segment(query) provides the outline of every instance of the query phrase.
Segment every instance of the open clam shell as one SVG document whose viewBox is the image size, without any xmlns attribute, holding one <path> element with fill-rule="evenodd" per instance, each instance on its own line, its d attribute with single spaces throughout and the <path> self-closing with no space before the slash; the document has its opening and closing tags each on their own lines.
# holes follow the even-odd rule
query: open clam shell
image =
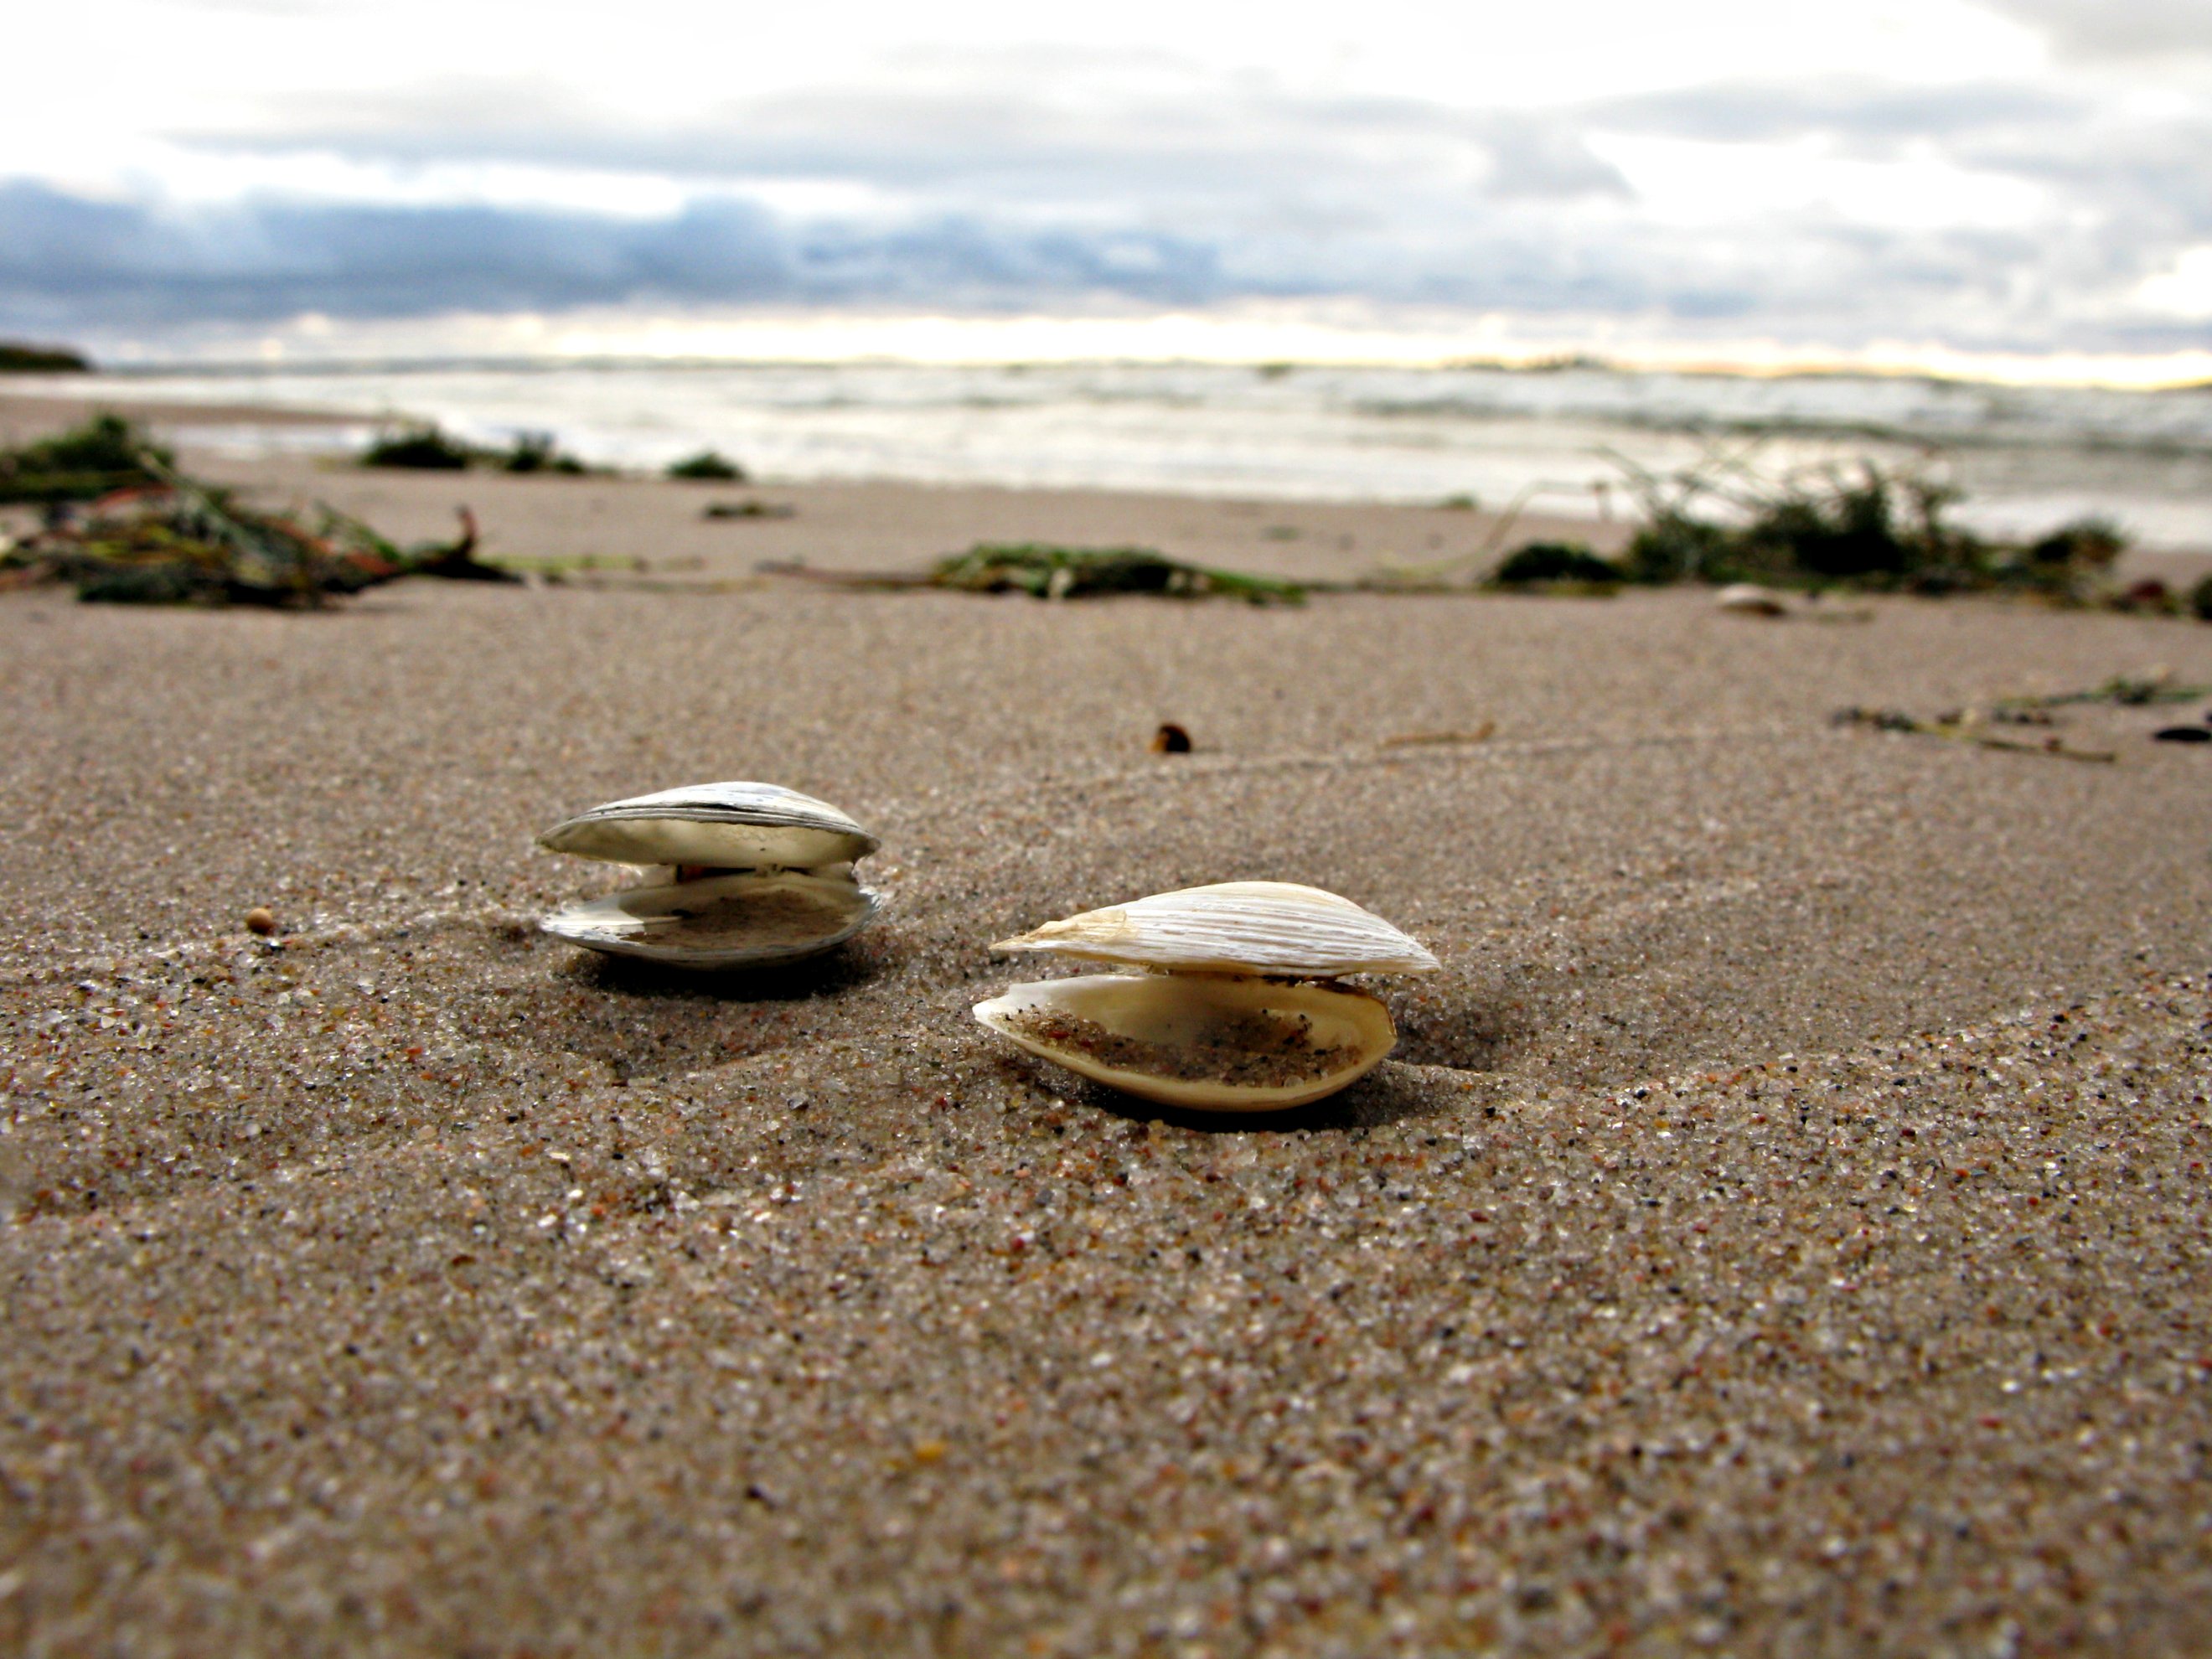
<svg viewBox="0 0 2212 1659">
<path fill-rule="evenodd" d="M 541 921 L 545 932 L 584 947 L 690 969 L 754 969 L 799 961 L 830 950 L 861 930 L 880 908 L 878 896 L 859 884 L 849 866 L 878 845 L 875 837 L 833 805 L 779 786 L 747 781 L 690 786 L 613 802 L 567 819 L 538 837 L 547 849 L 641 866 L 635 885 L 558 910 Z"/>
<path fill-rule="evenodd" d="M 1299 979 L 1328 979 L 1356 973 L 1422 973 L 1436 971 L 1440 964 L 1430 951 L 1387 921 L 1338 895 L 1308 886 L 1269 881 L 1240 881 L 1179 890 L 1054 921 L 990 947 L 995 951 L 1048 951 L 1079 958 L 1180 973 L 1208 972 Z"/>
<path fill-rule="evenodd" d="M 1386 1007 L 1371 995 L 1339 988 L 1245 977 L 1178 975 L 1097 975 L 1016 985 L 972 1010 L 978 1021 L 1030 1053 L 1129 1094 L 1169 1105 L 1220 1112 L 1273 1112 L 1320 1099 L 1346 1086 L 1380 1063 L 1394 1048 L 1396 1035 Z"/>
</svg>

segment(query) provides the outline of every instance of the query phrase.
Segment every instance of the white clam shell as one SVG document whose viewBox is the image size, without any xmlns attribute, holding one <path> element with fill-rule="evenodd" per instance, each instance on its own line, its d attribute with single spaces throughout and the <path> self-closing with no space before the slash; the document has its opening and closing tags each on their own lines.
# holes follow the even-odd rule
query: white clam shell
<svg viewBox="0 0 2212 1659">
<path fill-rule="evenodd" d="M 1384 1005 L 1361 992 L 1253 978 L 1202 975 L 1097 975 L 1016 985 L 972 1009 L 977 1021 L 1030 1053 L 1121 1091 L 1164 1104 L 1219 1112 L 1264 1112 L 1288 1109 L 1332 1095 L 1374 1068 L 1395 1047 L 1395 1031 Z M 1309 1052 L 1304 1064 L 1237 1063 L 1234 1044 L 1257 1020 L 1300 1030 Z"/>
<path fill-rule="evenodd" d="M 544 931 L 582 947 L 686 969 L 726 969 L 765 967 L 800 961 L 830 950 L 860 931 L 880 908 L 878 896 L 844 875 L 781 871 L 738 872 L 702 879 L 631 888 L 568 907 L 542 920 Z"/>
<path fill-rule="evenodd" d="M 1316 888 L 1279 882 L 1243 880 L 1163 893 L 1054 921 L 990 947 L 995 951 L 1049 951 L 1081 959 L 1176 971 L 1316 979 L 1360 973 L 1425 973 L 1438 969 L 1437 959 L 1413 939 L 1351 901 Z"/>
<path fill-rule="evenodd" d="M 853 861 L 875 850 L 878 839 L 835 806 L 774 783 L 739 781 L 686 786 L 603 805 L 565 820 L 538 836 L 539 844 L 551 851 L 636 865 L 696 866 L 722 869 L 812 868 Z"/>
<path fill-rule="evenodd" d="M 565 820 L 538 837 L 548 850 L 637 866 L 637 885 L 560 910 L 541 922 L 546 932 L 586 948 L 695 969 L 744 969 L 794 962 L 826 951 L 858 933 L 880 908 L 878 896 L 858 885 L 849 865 L 878 847 L 877 839 L 836 807 L 781 786 L 751 781 L 692 785 L 613 802 Z"/>
</svg>

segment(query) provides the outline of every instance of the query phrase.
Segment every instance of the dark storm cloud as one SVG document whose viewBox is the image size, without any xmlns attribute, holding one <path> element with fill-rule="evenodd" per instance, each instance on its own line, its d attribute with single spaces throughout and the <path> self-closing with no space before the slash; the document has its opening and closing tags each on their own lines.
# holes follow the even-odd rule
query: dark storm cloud
<svg viewBox="0 0 2212 1659">
<path fill-rule="evenodd" d="M 983 311 L 1108 297 L 1183 306 L 1239 297 L 1359 295 L 1389 301 L 1504 311 L 1581 323 L 1609 316 L 1671 320 L 1689 329 L 1751 326 L 1785 337 L 1835 341 L 1914 330 L 1991 349 L 2038 349 L 2092 295 L 2129 278 L 2139 259 L 2097 240 L 2051 242 L 2022 233 L 1892 232 L 1818 222 L 1778 223 L 1756 239 L 1690 235 L 1621 216 L 1587 226 L 1512 205 L 1409 239 L 1395 222 L 1278 223 L 1230 242 L 1123 228 L 1020 228 L 953 215 L 881 224 L 788 220 L 741 204 L 706 204 L 653 221 L 522 209 L 362 207 L 269 203 L 198 210 L 88 202 L 38 185 L 0 186 L 0 331 L 47 332 L 211 322 L 269 324 L 310 312 L 350 319 L 422 317 L 457 311 L 540 311 L 630 302 L 670 307 L 764 302 L 944 306 Z M 2075 340 L 2153 350 L 2202 343 L 2203 329 L 2100 326 Z"/>
<path fill-rule="evenodd" d="M 453 82 L 398 97 L 278 111 L 273 131 L 197 135 L 189 142 L 209 155 L 325 155 L 401 173 L 429 164 L 496 163 L 677 183 L 698 195 L 689 210 L 651 222 L 519 206 L 415 208 L 267 201 L 218 210 L 88 204 L 31 184 L 0 191 L 0 319 L 274 319 L 309 309 L 350 318 L 611 303 L 877 301 L 993 307 L 1099 296 L 1167 303 L 1340 293 L 1500 301 L 1508 295 L 1589 294 L 1602 276 L 1513 280 L 1518 256 L 1469 261 L 1498 216 L 1546 216 L 1569 204 L 1626 200 L 1626 184 L 1556 116 L 1459 113 L 1405 99 L 1296 99 L 1255 87 L 1212 98 L 1084 103 L 951 86 L 756 100 L 686 127 L 640 128 L 593 118 L 529 86 Z M 784 215 L 743 204 L 743 195 L 794 185 L 830 185 L 875 204 L 864 213 Z"/>
<path fill-rule="evenodd" d="M 1109 292 L 1172 302 L 1211 298 L 1218 288 L 1212 250 L 1173 238 L 1127 232 L 1085 237 L 1057 231 L 1022 234 L 948 218 L 871 232 L 828 226 L 797 228 L 744 204 L 704 204 L 657 221 L 492 207 L 374 207 L 265 203 L 208 210 L 88 202 L 38 185 L 0 186 L 0 318 L 92 324 L 276 320 L 310 311 L 350 318 L 419 316 L 459 310 L 538 310 L 633 301 L 674 304 L 874 300 L 992 301 L 1024 294 Z"/>
</svg>

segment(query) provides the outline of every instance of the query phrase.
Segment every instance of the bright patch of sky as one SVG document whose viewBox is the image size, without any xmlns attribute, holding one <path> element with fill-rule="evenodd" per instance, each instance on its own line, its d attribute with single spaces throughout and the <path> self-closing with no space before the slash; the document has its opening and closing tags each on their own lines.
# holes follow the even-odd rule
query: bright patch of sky
<svg viewBox="0 0 2212 1659">
<path fill-rule="evenodd" d="M 1437 9 L 1431 0 L 1252 8 L 1158 0 L 1073 9 L 1001 3 L 744 8 L 706 3 L 501 6 L 453 0 L 114 0 L 10 20 L 17 70 L 0 114 L 0 333 L 45 332 L 179 351 L 254 335 L 305 339 L 517 337 L 493 320 L 591 316 L 593 339 L 718 339 L 744 309 L 835 319 L 1056 318 L 1127 331 L 1130 318 L 1293 316 L 1315 327 L 1499 349 L 1570 341 L 1662 354 L 1853 356 L 1881 346 L 2007 360 L 2179 362 L 2212 345 L 2203 251 L 2212 240 L 2212 0 L 1842 0 L 1814 9 L 1759 0 L 1584 0 Z"/>
<path fill-rule="evenodd" d="M 1594 137 L 1591 149 L 1617 167 L 1644 207 L 1680 226 L 1723 226 L 1759 216 L 1819 216 L 1869 226 L 1920 230 L 2024 228 L 2033 225 L 2048 211 L 2049 191 L 2035 182 L 1955 164 L 1928 145 L 1915 145 L 1894 159 L 1868 160 L 1835 155 L 1822 139 L 1808 137 L 1780 143 L 1720 143 L 1638 135 Z"/>
<path fill-rule="evenodd" d="M 2148 278 L 2138 291 L 2138 297 L 2145 306 L 2185 319 L 2212 320 L 2212 244 L 2191 247 L 2180 254 L 2171 269 Z"/>
</svg>

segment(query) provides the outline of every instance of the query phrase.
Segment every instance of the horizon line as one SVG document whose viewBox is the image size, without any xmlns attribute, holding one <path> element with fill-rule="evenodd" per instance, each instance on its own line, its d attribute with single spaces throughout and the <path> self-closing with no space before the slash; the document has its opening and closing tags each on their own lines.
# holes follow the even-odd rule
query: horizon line
<svg viewBox="0 0 2212 1659">
<path fill-rule="evenodd" d="M 1352 368 L 1675 375 L 1753 380 L 1840 378 L 2166 392 L 2212 387 L 2212 344 L 2134 354 L 2059 347 L 2039 349 L 1975 349 L 1931 340 L 1878 340 L 1857 346 L 1797 345 L 1770 338 L 1673 342 L 1522 333 L 1501 316 L 1340 319 L 1238 308 L 1231 312 L 1172 311 L 1146 314 L 750 313 L 645 315 L 621 312 L 456 313 L 418 319 L 340 320 L 307 313 L 264 328 L 144 334 L 94 328 L 81 346 L 96 374 L 402 371 L 469 365 L 519 368 L 628 367 L 659 368 L 863 366 L 920 368 L 1218 367 L 1275 373 Z"/>
</svg>

